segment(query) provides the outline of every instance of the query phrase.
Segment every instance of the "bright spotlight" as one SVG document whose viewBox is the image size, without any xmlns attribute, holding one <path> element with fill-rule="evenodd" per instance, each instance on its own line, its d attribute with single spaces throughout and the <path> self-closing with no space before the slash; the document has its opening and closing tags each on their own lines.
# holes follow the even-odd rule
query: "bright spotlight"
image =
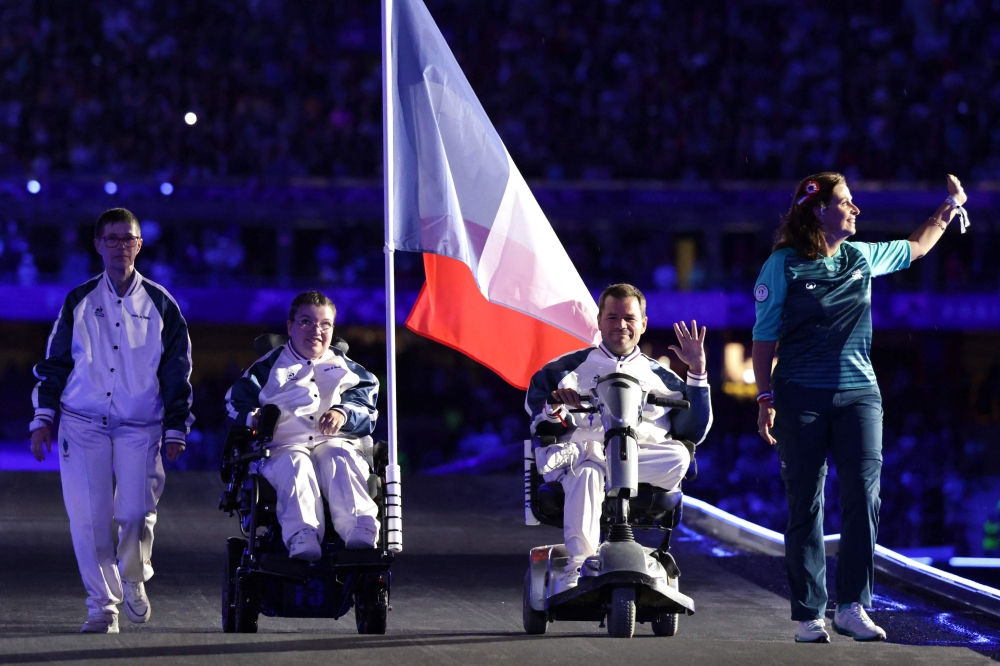
<svg viewBox="0 0 1000 666">
<path fill-rule="evenodd" d="M 174 186 L 169 182 L 163 182 L 160 186 L 160 191 L 163 195 L 168 196 L 172 194 L 174 190 Z"/>
<path fill-rule="evenodd" d="M 113 195 L 117 193 L 118 187 L 116 183 L 111 181 L 105 183 L 104 188 L 105 192 L 109 195 Z"/>
<path fill-rule="evenodd" d="M 755 377 L 754 372 L 752 368 L 747 368 L 749 369 L 744 370 L 742 378 L 745 384 L 751 384 L 755 383 Z"/>
<path fill-rule="evenodd" d="M 37 194 L 41 189 L 40 183 L 36 180 L 33 179 L 28 181 L 26 185 L 27 191 L 32 194 Z"/>
<path fill-rule="evenodd" d="M 197 121 L 197 115 L 192 112 L 187 112 L 184 117 L 184 121 L 189 125 L 194 125 Z"/>
</svg>

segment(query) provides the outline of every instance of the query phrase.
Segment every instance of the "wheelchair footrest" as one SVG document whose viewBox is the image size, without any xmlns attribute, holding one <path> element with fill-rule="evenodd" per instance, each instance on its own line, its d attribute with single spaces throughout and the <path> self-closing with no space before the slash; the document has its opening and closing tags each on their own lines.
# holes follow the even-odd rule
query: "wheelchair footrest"
<svg viewBox="0 0 1000 666">
<path fill-rule="evenodd" d="M 341 570 L 348 572 L 374 572 L 387 570 L 394 559 L 394 554 L 375 549 L 365 550 L 338 550 L 314 563 L 291 558 L 282 553 L 265 553 L 260 555 L 260 573 L 305 580 L 316 576 L 318 571 Z"/>
</svg>

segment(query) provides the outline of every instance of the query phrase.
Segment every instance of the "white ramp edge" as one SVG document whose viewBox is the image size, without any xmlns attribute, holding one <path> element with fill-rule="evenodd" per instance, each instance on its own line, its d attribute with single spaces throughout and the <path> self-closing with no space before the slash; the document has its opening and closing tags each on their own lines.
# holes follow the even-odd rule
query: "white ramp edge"
<svg viewBox="0 0 1000 666">
<path fill-rule="evenodd" d="M 884 547 L 875 545 L 875 567 L 877 571 L 894 579 L 926 591 L 932 595 L 976 609 L 1000 619 L 1000 590 L 953 574 L 916 561 Z M 733 544 L 746 551 L 775 556 L 784 556 L 784 539 L 782 534 L 755 524 L 731 514 L 701 500 L 685 495 L 683 500 L 684 514 L 682 520 L 684 524 L 705 535 Z M 840 538 L 838 534 L 824 536 L 827 557 L 834 556 L 838 552 Z"/>
</svg>

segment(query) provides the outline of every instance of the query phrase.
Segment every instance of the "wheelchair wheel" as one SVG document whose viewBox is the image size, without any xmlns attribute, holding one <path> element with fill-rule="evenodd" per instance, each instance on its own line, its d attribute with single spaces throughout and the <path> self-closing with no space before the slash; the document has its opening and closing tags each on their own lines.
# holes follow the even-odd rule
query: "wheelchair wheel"
<svg viewBox="0 0 1000 666">
<path fill-rule="evenodd" d="M 387 614 L 389 606 L 389 593 L 387 585 L 376 573 L 365 577 L 362 589 L 355 595 L 355 616 L 358 634 L 385 634 L 387 627 Z"/>
<path fill-rule="evenodd" d="M 259 603 L 259 592 L 253 580 L 246 576 L 236 578 L 235 629 L 236 633 L 256 633 L 258 629 Z"/>
<path fill-rule="evenodd" d="M 655 617 L 651 623 L 654 635 L 659 636 L 673 636 L 677 633 L 679 618 L 679 614 L 675 613 L 663 613 Z"/>
<path fill-rule="evenodd" d="M 523 624 L 525 632 L 530 635 L 540 635 L 545 633 L 547 627 L 546 614 L 541 611 L 537 611 L 531 607 L 530 603 L 531 591 L 531 571 L 530 567 L 525 576 L 524 583 L 522 612 Z"/>
<path fill-rule="evenodd" d="M 236 597 L 236 572 L 239 566 L 247 542 L 243 539 L 236 537 L 231 537 L 227 540 L 225 568 L 223 572 L 221 613 L 222 617 L 222 628 L 225 633 L 232 633 L 236 631 L 236 614 L 234 604 Z"/>
<path fill-rule="evenodd" d="M 616 638 L 630 638 L 634 635 L 635 619 L 635 589 L 631 587 L 617 587 L 612 590 L 611 605 L 608 615 L 607 627 L 609 635 Z"/>
</svg>

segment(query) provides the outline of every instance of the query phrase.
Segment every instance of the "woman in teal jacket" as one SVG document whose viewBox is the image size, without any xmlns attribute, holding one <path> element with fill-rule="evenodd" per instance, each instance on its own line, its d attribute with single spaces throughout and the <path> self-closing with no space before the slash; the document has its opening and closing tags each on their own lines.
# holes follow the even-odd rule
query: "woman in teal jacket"
<svg viewBox="0 0 1000 666">
<path fill-rule="evenodd" d="M 762 269 L 755 288 L 756 312 L 752 356 L 759 403 L 758 427 L 760 436 L 778 449 L 790 516 L 785 535 L 786 565 L 791 591 L 792 620 L 800 622 L 794 639 L 800 642 L 829 642 L 824 622 L 827 603 L 825 548 L 823 538 L 823 504 L 827 451 L 831 452 L 838 471 L 842 512 L 842 527 L 836 585 L 837 606 L 833 626 L 836 631 L 862 641 L 885 640 L 885 632 L 868 617 L 864 606 L 870 607 L 879 506 L 882 423 L 881 398 L 869 356 L 872 335 L 871 312 L 871 278 L 906 268 L 931 250 L 957 214 L 966 225 L 965 194 L 958 179 L 948 175 L 949 198 L 906 240 L 877 243 L 850 242 L 860 212 L 841 173 L 823 172 L 801 181 L 777 235 L 777 244 Z M 780 342 L 780 355 L 772 376 L 772 360 Z"/>
</svg>

